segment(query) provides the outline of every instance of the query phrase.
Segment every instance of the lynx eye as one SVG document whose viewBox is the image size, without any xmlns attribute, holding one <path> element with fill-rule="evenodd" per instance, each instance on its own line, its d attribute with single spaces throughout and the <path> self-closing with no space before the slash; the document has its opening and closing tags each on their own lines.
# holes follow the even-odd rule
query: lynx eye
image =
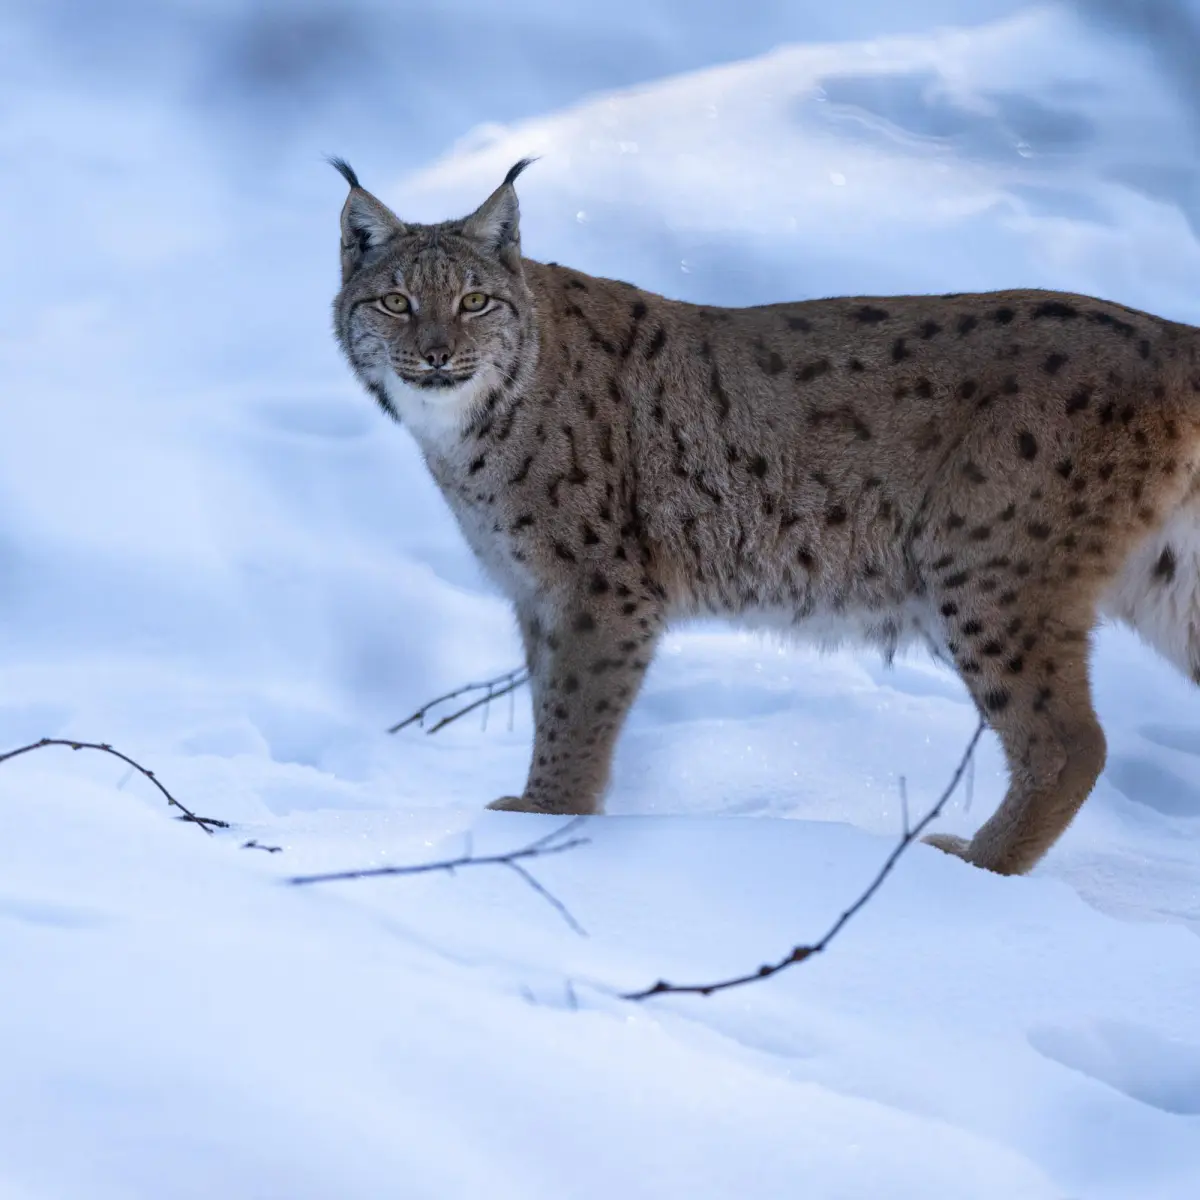
<svg viewBox="0 0 1200 1200">
<path fill-rule="evenodd" d="M 380 302 L 387 312 L 398 315 L 409 312 L 411 306 L 408 298 L 397 292 L 384 294 Z"/>
<path fill-rule="evenodd" d="M 487 295 L 481 292 L 472 292 L 464 296 L 461 303 L 462 310 L 466 312 L 479 312 L 485 307 L 489 299 Z"/>
</svg>

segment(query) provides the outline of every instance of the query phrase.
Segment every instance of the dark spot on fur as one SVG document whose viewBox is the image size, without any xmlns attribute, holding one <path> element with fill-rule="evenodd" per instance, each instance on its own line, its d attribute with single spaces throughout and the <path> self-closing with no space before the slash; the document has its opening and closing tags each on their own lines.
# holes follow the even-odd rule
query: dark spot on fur
<svg viewBox="0 0 1200 1200">
<path fill-rule="evenodd" d="M 576 563 L 576 556 L 569 548 L 559 541 L 554 541 L 554 550 L 557 557 L 567 562 Z"/>
<path fill-rule="evenodd" d="M 1046 374 L 1053 375 L 1068 361 L 1068 356 L 1059 352 L 1054 352 L 1047 356 L 1041 367 Z"/>
<path fill-rule="evenodd" d="M 978 324 L 978 318 L 972 314 L 967 314 L 960 317 L 957 322 L 956 327 L 957 331 L 960 336 L 966 336 L 976 328 Z"/>
<path fill-rule="evenodd" d="M 847 369 L 852 372 L 861 372 L 865 370 L 863 363 L 857 358 L 851 358 L 847 365 Z"/>
<path fill-rule="evenodd" d="M 983 624 L 977 620 L 969 620 L 962 625 L 961 631 L 964 636 L 971 637 L 976 636 L 983 631 Z"/>
<path fill-rule="evenodd" d="M 1007 395 L 1011 395 L 1019 393 L 1020 387 L 1016 377 L 1012 375 L 1007 375 L 1004 380 L 1001 387 L 1001 392 Z"/>
<path fill-rule="evenodd" d="M 886 311 L 870 305 L 865 305 L 855 310 L 853 315 L 858 322 L 866 324 L 874 324 L 890 319 L 890 314 Z"/>
<path fill-rule="evenodd" d="M 761 479 L 766 475 L 768 468 L 767 460 L 761 455 L 757 455 L 749 462 L 749 468 L 754 475 Z"/>
<path fill-rule="evenodd" d="M 1084 410 L 1089 407 L 1092 393 L 1092 389 L 1085 385 L 1077 389 L 1068 400 L 1065 411 L 1070 414 Z"/>
<path fill-rule="evenodd" d="M 927 320 L 920 326 L 920 335 L 923 340 L 929 340 L 942 331 L 942 326 L 931 320 Z"/>
<path fill-rule="evenodd" d="M 1044 522 L 1031 522 L 1027 527 L 1027 531 L 1029 535 L 1037 540 L 1044 541 L 1049 539 L 1052 531 L 1049 525 Z"/>
<path fill-rule="evenodd" d="M 828 359 L 823 358 L 804 365 L 797 370 L 795 377 L 798 382 L 806 383 L 830 371 L 830 364 Z"/>
<path fill-rule="evenodd" d="M 835 504 L 827 510 L 826 517 L 826 523 L 830 526 L 837 526 L 845 523 L 848 517 L 847 511 L 843 505 L 839 504 Z"/>
<path fill-rule="evenodd" d="M 585 633 L 594 631 L 596 628 L 596 621 L 592 614 L 587 612 L 581 612 L 576 617 L 572 626 L 573 630 L 578 633 Z"/>
<path fill-rule="evenodd" d="M 1023 459 L 1031 461 L 1037 457 L 1038 445 L 1035 437 L 1029 430 L 1023 430 L 1018 434 L 1017 441 L 1019 453 Z"/>
<path fill-rule="evenodd" d="M 791 330 L 799 332 L 811 332 L 812 328 L 811 322 L 805 318 L 797 316 L 789 316 L 785 318 L 787 326 Z"/>
<path fill-rule="evenodd" d="M 731 405 L 728 396 L 725 391 L 717 368 L 714 363 L 711 371 L 710 382 L 710 390 L 718 405 L 718 416 L 722 421 L 728 417 Z"/>
<path fill-rule="evenodd" d="M 1068 458 L 1062 460 L 1056 464 L 1055 471 L 1064 479 L 1069 479 L 1073 471 L 1074 467 L 1073 461 Z"/>
<path fill-rule="evenodd" d="M 967 379 L 960 384 L 958 389 L 959 395 L 962 399 L 970 399 L 975 393 L 977 389 L 977 382 L 972 379 Z"/>
<path fill-rule="evenodd" d="M 515 485 L 524 482 L 528 475 L 534 459 L 534 455 L 528 455 L 525 459 L 515 475 L 509 479 L 509 485 Z"/>
<path fill-rule="evenodd" d="M 1005 325 L 1009 324 L 1013 319 L 1015 315 L 1014 310 L 1006 306 L 996 309 L 993 315 L 995 321 L 1000 324 Z"/>
<path fill-rule="evenodd" d="M 984 706 L 988 712 L 996 713 L 1005 709 L 1010 702 L 1011 696 L 1007 689 L 998 688 L 987 692 L 984 697 Z"/>
<path fill-rule="evenodd" d="M 970 580 L 970 573 L 964 570 L 946 577 L 943 581 L 943 586 L 948 589 L 956 589 L 965 585 Z"/>
<path fill-rule="evenodd" d="M 772 376 L 779 374 L 784 370 L 785 364 L 781 355 L 775 351 L 771 351 L 758 358 L 758 364 L 763 373 Z"/>
<path fill-rule="evenodd" d="M 978 485 L 987 481 L 987 477 L 984 473 L 973 460 L 969 460 L 962 469 L 963 475 L 972 483 Z"/>
<path fill-rule="evenodd" d="M 1164 584 L 1169 583 L 1174 579 L 1176 571 L 1176 556 L 1170 546 L 1164 548 L 1153 569 L 1153 577 Z"/>
<path fill-rule="evenodd" d="M 665 329 L 660 326 L 653 335 L 644 355 L 646 361 L 651 361 L 661 352 L 666 343 L 666 336 Z"/>
<path fill-rule="evenodd" d="M 1059 301 L 1044 301 L 1033 310 L 1032 315 L 1033 319 L 1046 318 L 1056 318 L 1064 320 L 1074 319 L 1080 315 L 1074 307 Z"/>
<path fill-rule="evenodd" d="M 1148 340 L 1143 338 L 1139 342 L 1139 354 L 1142 359 L 1148 359 L 1150 356 L 1150 344 Z"/>
<path fill-rule="evenodd" d="M 893 345 L 891 355 L 893 362 L 900 362 L 910 357 L 912 352 L 907 349 L 905 338 L 901 337 L 896 339 Z"/>
<path fill-rule="evenodd" d="M 1133 325 L 1110 314 L 1099 310 L 1091 310 L 1087 315 L 1091 322 L 1109 327 L 1119 332 L 1126 337 L 1132 337 L 1136 331 Z"/>
</svg>

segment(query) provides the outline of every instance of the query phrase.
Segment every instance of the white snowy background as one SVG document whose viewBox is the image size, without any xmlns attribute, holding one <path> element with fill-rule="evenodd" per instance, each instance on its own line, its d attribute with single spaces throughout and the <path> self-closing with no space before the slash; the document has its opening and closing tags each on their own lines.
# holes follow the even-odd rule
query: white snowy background
<svg viewBox="0 0 1200 1200">
<path fill-rule="evenodd" d="M 186 805 L 234 824 L 214 838 L 176 821 L 148 782 L 108 757 L 48 748 L 0 765 L 0 1198 L 226 1197 L 298 1200 L 661 1197 L 1193 1199 L 1200 1194 L 1200 695 L 1125 633 L 1102 633 L 1095 677 L 1110 763 L 1079 819 L 1030 878 L 1000 879 L 918 846 L 830 952 L 771 980 L 715 996 L 621 1002 L 614 993 L 665 977 L 697 982 L 752 968 L 819 934 L 872 877 L 900 833 L 902 778 L 914 816 L 938 797 L 975 723 L 957 679 L 925 661 L 817 654 L 711 625 L 669 638 L 624 736 L 606 817 L 586 823 L 587 846 L 530 865 L 588 931 L 581 937 L 514 874 L 499 868 L 288 889 L 286 875 L 512 849 L 554 828 L 549 820 L 481 810 L 522 783 L 530 735 L 526 697 L 431 736 L 383 731 L 435 693 L 517 663 L 510 616 L 474 565 L 407 436 L 353 386 L 328 332 L 344 186 L 320 155 L 340 152 L 402 215 L 430 220 L 467 212 L 522 154 L 543 156 L 520 181 L 525 252 L 709 304 L 1032 285 L 1084 291 L 1200 324 L 1200 7 L 1166 0 L 769 2 L 710 0 L 426 0 L 2 0 L 0 26 L 0 752 L 43 736 L 108 740 L 152 768 Z M 970 832 L 1003 794 L 1001 759 L 991 734 L 940 828 Z"/>
</svg>

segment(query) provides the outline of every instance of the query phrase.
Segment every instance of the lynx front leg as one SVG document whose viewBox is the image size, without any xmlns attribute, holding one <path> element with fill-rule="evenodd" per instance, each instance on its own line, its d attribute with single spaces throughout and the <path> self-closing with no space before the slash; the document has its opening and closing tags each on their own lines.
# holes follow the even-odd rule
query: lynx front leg
<svg viewBox="0 0 1200 1200">
<path fill-rule="evenodd" d="M 501 798 L 488 806 L 493 809 L 560 814 L 590 814 L 600 811 L 617 737 L 650 663 L 662 626 L 661 618 L 645 604 L 630 602 L 606 615 L 584 605 L 577 605 L 551 618 L 522 614 L 521 624 L 531 676 L 535 731 L 532 762 L 523 796 Z"/>
<path fill-rule="evenodd" d="M 1010 593 L 1014 605 L 1001 608 L 963 590 L 954 592 L 941 611 L 954 613 L 946 629 L 959 672 L 1003 745 L 1010 776 L 1008 791 L 999 808 L 970 841 L 948 834 L 932 834 L 923 840 L 971 863 L 1002 874 L 1021 874 L 1031 869 L 1062 834 L 1088 796 L 1105 762 L 1105 739 L 1092 706 L 1089 678 L 1090 634 L 1094 619 L 1089 607 L 1052 594 Z"/>
</svg>

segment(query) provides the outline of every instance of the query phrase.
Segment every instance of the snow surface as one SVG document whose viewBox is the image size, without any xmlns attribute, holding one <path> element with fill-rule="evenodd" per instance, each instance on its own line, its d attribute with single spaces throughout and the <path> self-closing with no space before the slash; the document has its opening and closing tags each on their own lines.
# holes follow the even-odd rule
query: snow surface
<svg viewBox="0 0 1200 1200">
<path fill-rule="evenodd" d="M 1120 631 L 1101 635 L 1095 683 L 1111 761 L 1080 818 L 1030 878 L 1001 880 L 919 846 L 829 952 L 771 980 L 720 995 L 623 1002 L 615 993 L 665 978 L 701 981 L 752 968 L 819 934 L 873 876 L 901 828 L 901 779 L 914 814 L 936 799 L 975 723 L 958 680 L 925 660 L 826 656 L 707 625 L 670 637 L 622 740 L 607 817 L 586 822 L 587 845 L 529 865 L 588 931 L 580 937 L 514 873 L 496 868 L 288 889 L 287 875 L 513 849 L 555 827 L 548 820 L 481 809 L 522 782 L 530 735 L 526 698 L 431 736 L 382 730 L 435 693 L 518 661 L 512 620 L 471 560 L 410 441 L 353 387 L 327 333 L 342 185 L 317 152 L 346 152 L 367 184 L 416 220 L 466 212 L 521 154 L 544 156 L 520 181 L 526 251 L 687 298 L 732 304 L 819 295 L 1037 285 L 1083 290 L 1200 323 L 1197 12 L 1170 4 L 779 6 L 616 0 L 594 10 L 542 2 L 438 6 L 419 46 L 394 6 L 367 0 L 332 8 L 172 0 L 149 11 L 114 0 L 106 19 L 60 2 L 5 5 L 0 31 L 0 256 L 0 750 L 46 735 L 108 740 L 154 769 L 184 803 L 235 825 L 214 838 L 174 821 L 149 783 L 108 757 L 49 748 L 0 765 L 0 1197 L 716 1197 L 1193 1198 L 1200 1193 L 1200 727 L 1195 689 Z M 991 735 L 940 827 L 968 833 L 1000 799 L 1004 773 Z M 445 70 L 468 50 L 478 70 Z"/>
</svg>

